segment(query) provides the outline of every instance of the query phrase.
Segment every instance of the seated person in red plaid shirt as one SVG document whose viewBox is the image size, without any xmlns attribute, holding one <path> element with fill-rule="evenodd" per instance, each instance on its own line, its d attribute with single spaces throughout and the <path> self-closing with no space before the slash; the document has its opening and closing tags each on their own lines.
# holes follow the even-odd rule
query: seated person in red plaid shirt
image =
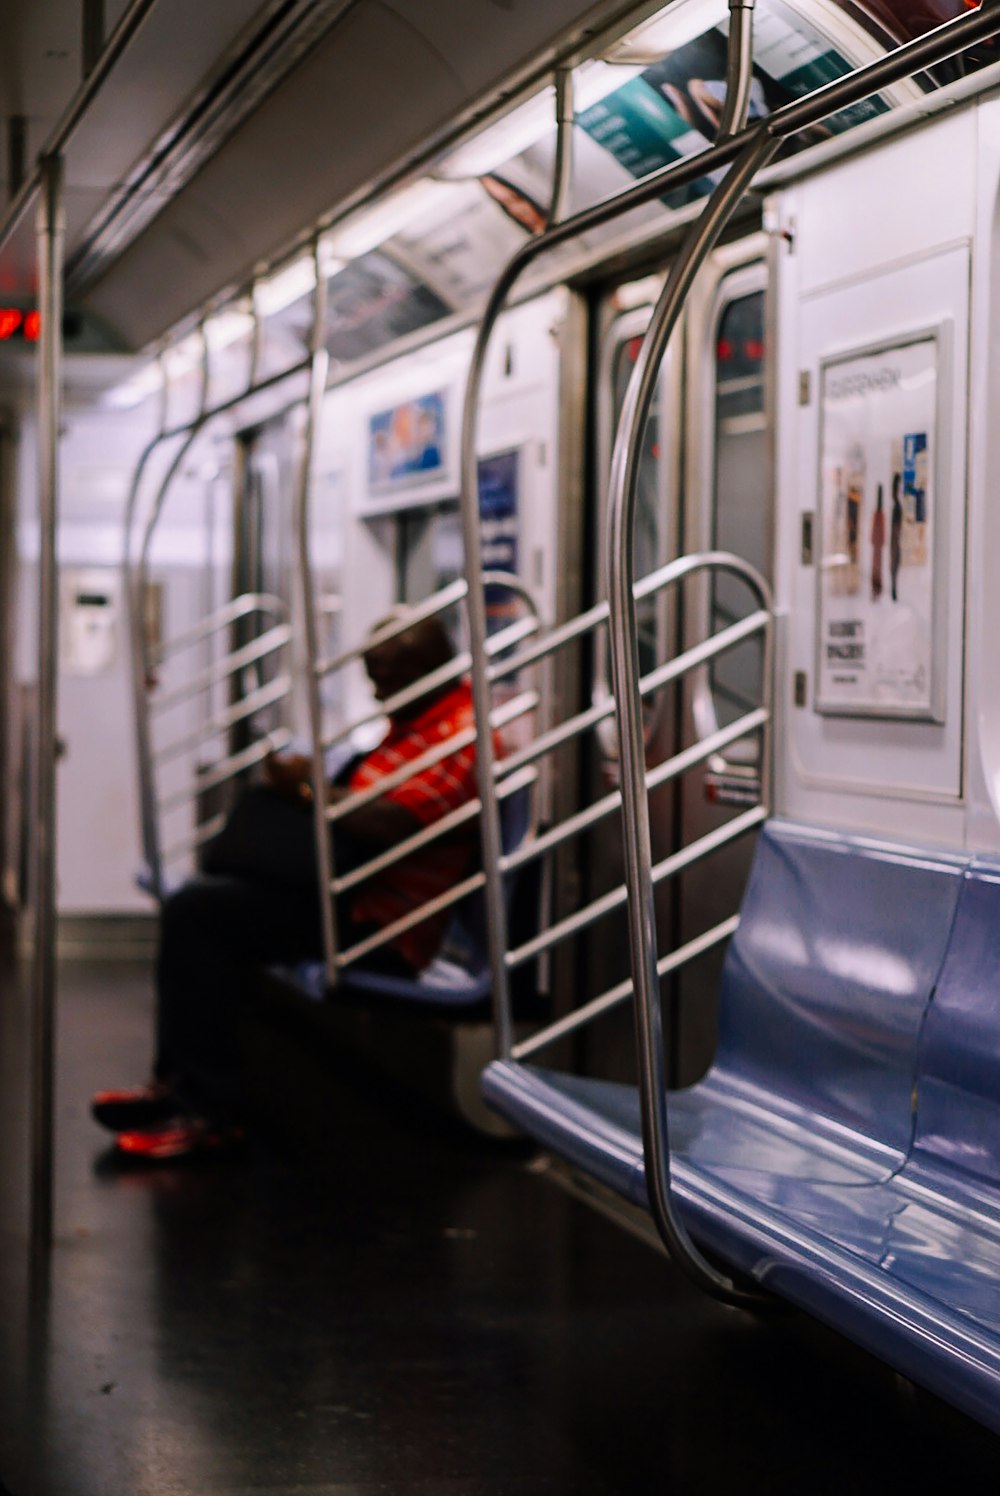
<svg viewBox="0 0 1000 1496">
<path fill-rule="evenodd" d="M 322 954 L 321 901 L 316 866 L 309 758 L 294 756 L 267 761 L 267 783 L 246 793 L 231 820 L 242 824 L 242 848 L 224 830 L 207 868 L 167 899 L 163 907 L 157 968 L 157 1056 L 151 1085 L 96 1094 L 91 1105 L 96 1120 L 117 1134 L 120 1151 L 145 1158 L 177 1158 L 227 1145 L 242 1135 L 239 1123 L 240 1069 L 237 1031 L 240 1009 L 259 965 L 317 958 Z M 474 743 L 468 743 L 336 822 L 332 853 L 338 875 L 399 843 L 477 796 Z M 476 829 L 474 821 L 460 833 L 445 836 L 372 877 L 337 903 L 341 949 L 387 926 L 461 880 L 475 858 Z M 465 681 L 431 690 L 394 713 L 383 741 L 349 771 L 347 782 L 328 785 L 328 803 L 336 804 L 475 725 L 470 690 Z M 454 654 L 440 619 L 428 618 L 368 650 L 364 660 L 378 700 L 386 700 L 448 662 Z M 435 957 L 449 919 L 447 909 L 403 931 L 367 958 L 382 969 L 414 976 Z"/>
</svg>

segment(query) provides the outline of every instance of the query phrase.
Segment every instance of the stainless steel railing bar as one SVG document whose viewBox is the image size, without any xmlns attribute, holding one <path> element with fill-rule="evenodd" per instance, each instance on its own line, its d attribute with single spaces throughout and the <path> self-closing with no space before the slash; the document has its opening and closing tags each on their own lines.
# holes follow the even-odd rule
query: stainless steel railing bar
<svg viewBox="0 0 1000 1496">
<path fill-rule="evenodd" d="M 197 794 L 225 783 L 239 774 L 261 762 L 272 752 L 287 746 L 292 740 L 291 729 L 279 728 L 270 733 L 266 739 L 256 741 L 237 753 L 219 761 L 210 771 L 199 777 L 194 788 L 188 786 L 158 801 L 158 811 L 163 815 L 196 798 Z"/>
<path fill-rule="evenodd" d="M 602 601 L 557 627 L 550 630 L 535 644 L 511 659 L 499 663 L 490 673 L 491 680 L 495 681 L 537 662 L 565 645 L 574 641 L 608 620 L 609 612 L 607 601 Z M 635 598 L 642 601 L 672 581 L 676 561 L 662 565 L 635 583 Z"/>
<path fill-rule="evenodd" d="M 470 653 L 465 651 L 408 687 L 381 702 L 369 712 L 323 738 L 323 748 L 327 749 L 348 737 L 360 728 L 399 711 L 431 690 L 445 686 L 459 679 L 469 671 L 472 662 Z M 510 647 L 536 631 L 538 624 L 537 616 L 533 615 L 506 627 L 491 638 L 487 653 L 492 655 Z M 351 660 L 361 658 L 371 643 L 356 648 L 347 658 Z"/>
<path fill-rule="evenodd" d="M 380 777 L 368 788 L 358 791 L 349 798 L 326 808 L 327 821 L 335 823 L 363 806 L 373 802 L 400 785 L 438 763 L 474 744 L 478 738 L 476 726 L 471 726 L 437 744 L 418 757 L 407 761 L 392 773 Z M 497 730 L 538 707 L 539 698 L 536 692 L 525 692 L 496 708 L 491 712 L 491 726 Z"/>
<path fill-rule="evenodd" d="M 245 594 L 230 603 L 208 615 L 192 628 L 168 640 L 150 652 L 150 661 L 155 664 L 162 663 L 171 655 L 203 642 L 213 634 L 221 631 L 240 619 L 255 613 L 268 613 L 280 616 L 287 616 L 287 606 L 280 598 L 267 594 Z"/>
<path fill-rule="evenodd" d="M 317 674 L 328 674 L 362 658 L 365 652 L 382 644 L 402 633 L 419 621 L 434 616 L 461 601 L 466 596 L 467 584 L 464 579 L 459 579 L 408 610 L 405 619 L 393 621 L 377 631 L 373 631 L 363 642 L 324 660 L 317 660 L 314 668 Z"/>
<path fill-rule="evenodd" d="M 690 649 L 649 673 L 640 682 L 640 693 L 645 697 L 686 672 L 708 661 L 756 633 L 767 629 L 771 616 L 758 610 L 739 623 Z M 512 772 L 527 763 L 533 762 L 615 714 L 615 699 L 610 696 L 607 701 L 591 707 L 542 734 L 497 764 L 498 773 Z"/>
<path fill-rule="evenodd" d="M 187 854 L 208 842 L 220 831 L 225 823 L 226 817 L 224 813 L 220 813 L 205 822 L 200 823 L 194 832 L 180 841 L 173 843 L 162 855 L 164 864 L 168 864 Z"/>
<path fill-rule="evenodd" d="M 331 892 L 336 895 L 347 891 L 414 853 L 431 844 L 476 818 L 482 806 L 477 797 L 444 816 L 339 878 L 335 879 L 331 885 Z M 501 798 L 533 784 L 537 778 L 535 770 L 526 770 L 521 776 L 505 785 Z"/>
<path fill-rule="evenodd" d="M 646 782 L 648 791 L 658 788 L 733 743 L 760 729 L 769 720 L 765 708 L 757 708 L 731 724 L 675 755 L 648 772 Z M 621 790 L 616 790 L 537 836 L 530 843 L 503 857 L 500 868 L 506 873 L 514 871 L 550 851 L 614 813 L 621 805 Z M 504 785 L 502 781 L 498 793 L 503 793 Z M 498 773 L 505 761 L 497 764 Z"/>
<path fill-rule="evenodd" d="M 600 918 L 626 903 L 627 887 L 623 883 L 520 947 L 509 950 L 505 959 L 508 969 L 514 969 L 526 961 L 559 943 L 568 936 L 588 927 Z M 652 882 L 657 885 L 702 860 L 720 847 L 739 838 L 764 820 L 768 812 L 762 807 L 754 807 L 663 860 L 652 868 Z"/>
<path fill-rule="evenodd" d="M 288 697 L 292 688 L 291 676 L 283 674 L 273 681 L 243 697 L 231 707 L 204 723 L 192 733 L 155 748 L 154 759 L 158 766 L 183 753 L 192 751 L 224 731 L 257 712 Z"/>
<path fill-rule="evenodd" d="M 290 624 L 282 624 L 268 630 L 250 643 L 224 656 L 181 685 L 150 701 L 151 711 L 160 712 L 195 697 L 202 691 L 225 680 L 247 666 L 264 659 L 286 646 L 293 640 L 293 630 Z"/>
<path fill-rule="evenodd" d="M 351 947 L 342 951 L 336 958 L 336 966 L 340 968 L 389 943 L 397 936 L 404 933 L 425 920 L 457 903 L 470 894 L 484 887 L 486 879 L 484 873 L 480 871 L 423 905 Z"/>
<path fill-rule="evenodd" d="M 607 621 L 608 613 L 606 602 L 596 605 L 563 624 L 549 631 L 533 645 L 516 656 L 498 663 L 490 678 L 495 681 L 538 662 L 562 647 L 585 635 L 599 625 Z"/>
<path fill-rule="evenodd" d="M 330 891 L 336 896 L 347 892 L 415 852 L 419 851 L 471 821 L 478 815 L 480 805 L 477 799 L 467 803 L 415 834 L 354 869 L 350 872 L 333 880 Z"/>
<path fill-rule="evenodd" d="M 618 1007 L 633 994 L 632 978 L 628 978 L 564 1018 L 514 1045 L 511 1057 L 518 1061 L 527 1058 Z M 739 915 L 736 914 L 661 958 L 657 965 L 657 975 L 661 978 L 689 963 L 731 936 L 739 926 Z"/>
<path fill-rule="evenodd" d="M 316 674 L 325 675 L 362 658 L 366 652 L 405 632 L 416 623 L 445 611 L 465 599 L 468 592 L 468 582 L 462 577 L 421 602 L 408 607 L 405 615 L 372 632 L 365 640 L 338 655 L 316 661 Z M 483 574 L 483 585 L 503 587 L 515 594 L 527 605 L 530 615 L 536 616 L 535 602 L 513 573 L 490 571 Z M 504 631 L 498 631 L 496 638 Z"/>
</svg>

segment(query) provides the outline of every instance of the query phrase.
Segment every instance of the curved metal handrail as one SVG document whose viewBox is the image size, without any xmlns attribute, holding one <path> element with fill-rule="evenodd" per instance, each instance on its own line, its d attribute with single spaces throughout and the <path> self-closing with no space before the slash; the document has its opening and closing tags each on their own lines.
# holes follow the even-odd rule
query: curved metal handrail
<svg viewBox="0 0 1000 1496">
<path fill-rule="evenodd" d="M 163 895 L 163 856 L 160 848 L 151 738 L 148 717 L 147 684 L 153 662 L 149 655 L 143 613 L 144 591 L 152 542 L 170 487 L 183 460 L 197 436 L 213 420 L 249 398 L 305 371 L 310 363 L 305 359 L 258 380 L 252 367 L 248 372 L 255 382 L 211 406 L 207 403 L 209 380 L 207 344 L 203 346 L 202 381 L 198 411 L 187 420 L 167 425 L 167 380 L 164 374 L 158 430 L 141 451 L 126 498 L 122 565 L 131 670 L 131 684 L 139 796 L 141 845 L 146 871 L 143 882 L 159 900 Z M 155 491 L 135 556 L 140 500 L 149 464 L 165 442 L 180 438 L 180 443 Z"/>
<path fill-rule="evenodd" d="M 729 165 L 765 133 L 781 139 L 820 122 L 829 115 L 917 72 L 933 66 L 1000 31 L 1000 11 L 995 7 L 949 20 L 927 34 L 781 108 L 761 126 L 744 127 L 700 153 L 671 162 L 601 202 L 556 223 L 518 249 L 501 272 L 487 300 L 470 361 L 465 390 L 461 434 L 460 491 L 464 549 L 470 593 L 469 618 L 473 657 L 472 685 L 477 719 L 486 720 L 489 694 L 482 663 L 486 633 L 478 542 L 476 426 L 488 345 L 504 305 L 521 275 L 537 257 L 670 191 Z M 505 931 L 502 892 L 495 869 L 500 840 L 498 814 L 491 802 L 484 764 L 483 851 L 489 875 L 487 891 L 497 1053 L 509 1056 L 512 1042 L 508 987 L 503 958 Z"/>
<path fill-rule="evenodd" d="M 1000 13 L 993 8 L 970 18 L 963 17 L 779 111 L 754 129 L 693 227 L 658 300 L 629 383 L 615 443 L 611 483 L 609 565 L 613 675 L 617 699 L 629 918 L 647 1186 L 653 1219 L 672 1256 L 693 1279 L 721 1299 L 736 1304 L 754 1303 L 757 1297 L 710 1264 L 695 1247 L 671 1200 L 669 1138 L 658 984 L 648 808 L 645 791 L 633 586 L 633 538 L 637 487 L 639 443 L 652 400 L 658 366 L 697 271 L 754 178 L 786 138 L 852 101 L 940 59 L 939 46 L 949 55 L 974 40 L 1000 30 Z"/>
</svg>

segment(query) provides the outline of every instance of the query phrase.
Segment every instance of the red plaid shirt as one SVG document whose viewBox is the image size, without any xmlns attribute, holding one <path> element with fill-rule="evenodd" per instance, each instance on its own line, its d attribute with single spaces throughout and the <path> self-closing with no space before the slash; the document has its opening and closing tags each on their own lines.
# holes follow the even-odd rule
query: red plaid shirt
<svg viewBox="0 0 1000 1496">
<path fill-rule="evenodd" d="M 386 926 L 453 886 L 468 872 L 472 858 L 471 842 L 464 837 L 453 840 L 445 838 L 424 848 L 363 883 L 351 909 L 353 918 L 360 923 Z M 437 699 L 417 717 L 392 723 L 385 737 L 351 775 L 350 789 L 365 789 L 454 736 L 475 726 L 471 688 L 464 682 Z M 478 796 L 473 742 L 422 770 L 387 792 L 385 799 L 405 808 L 423 825 L 429 825 Z M 399 935 L 392 943 L 414 968 L 421 971 L 436 955 L 452 912 L 449 907 Z"/>
</svg>

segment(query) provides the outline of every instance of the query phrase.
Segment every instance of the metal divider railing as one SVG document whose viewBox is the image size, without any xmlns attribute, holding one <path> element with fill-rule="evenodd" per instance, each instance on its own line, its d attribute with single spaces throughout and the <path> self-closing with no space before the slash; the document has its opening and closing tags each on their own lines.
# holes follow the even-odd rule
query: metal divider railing
<svg viewBox="0 0 1000 1496">
<path fill-rule="evenodd" d="M 636 639 L 634 529 L 640 441 L 651 407 L 658 367 L 695 275 L 758 173 L 787 138 L 897 82 L 936 65 L 1000 31 L 1000 4 L 984 4 L 976 14 L 960 16 L 753 124 L 746 123 L 752 72 L 751 3 L 731 0 L 726 106 L 717 141 L 699 154 L 674 161 L 607 200 L 548 227 L 511 257 L 488 299 L 471 360 L 466 389 L 462 433 L 461 491 L 477 720 L 487 722 L 489 684 L 485 663 L 486 624 L 478 541 L 476 423 L 488 343 L 506 299 L 523 271 L 541 254 L 675 188 L 728 169 L 693 226 L 661 293 L 629 382 L 613 451 L 609 514 L 608 581 L 626 868 L 626 891 L 608 896 L 628 906 L 632 975 L 622 994 L 634 989 L 645 1161 L 651 1212 L 668 1250 L 696 1282 L 727 1302 L 745 1304 L 757 1298 L 711 1265 L 694 1246 L 672 1203 L 662 1024 L 658 1002 L 660 977 L 682 953 L 675 952 L 663 963 L 657 957 L 653 894 L 655 883 L 710 851 L 706 839 L 654 868 L 652 862 L 641 706 L 646 682 L 640 678 Z M 494 769 L 488 748 L 479 761 L 498 1053 L 513 1055 L 513 1031 L 507 975 L 512 954 L 507 949 Z M 677 566 L 742 566 L 733 557 L 684 557 Z M 765 815 L 766 790 L 761 804 L 729 824 L 747 829 Z M 771 768 L 768 755 L 761 753 L 761 787 L 768 785 Z M 744 578 L 768 597 L 762 580 L 746 568 Z M 765 731 L 769 713 L 757 725 Z"/>
<path fill-rule="evenodd" d="M 236 624 L 255 617 L 264 620 L 267 626 L 246 644 L 228 649 L 192 674 L 187 674 L 179 685 L 147 700 L 152 777 L 155 787 L 165 766 L 180 757 L 190 758 L 207 748 L 213 754 L 208 766 L 197 760 L 193 778 L 173 791 L 155 795 L 156 817 L 160 831 L 158 859 L 162 872 L 209 841 L 223 826 L 225 810 L 202 817 L 202 798 L 239 780 L 247 771 L 290 743 L 293 735 L 286 724 L 268 729 L 235 752 L 219 751 L 219 740 L 239 724 L 249 725 L 256 713 L 274 711 L 292 695 L 292 674 L 287 658 L 292 638 L 287 605 L 279 598 L 265 594 L 244 594 L 148 654 L 152 671 L 210 644 L 219 634 L 230 634 Z M 195 727 L 185 724 L 163 743 L 154 742 L 154 725 L 179 713 L 186 715 L 201 700 L 207 705 Z M 192 808 L 193 827 L 172 844 L 163 846 L 162 829 L 170 815 Z M 266 664 L 277 668 L 269 678 L 261 673 Z M 218 697 L 229 698 L 225 707 L 215 705 Z"/>
<path fill-rule="evenodd" d="M 638 685 L 642 699 L 677 682 L 747 640 L 762 636 L 766 662 L 771 652 L 772 615 L 767 585 L 752 568 L 735 556 L 718 553 L 678 558 L 634 585 L 637 600 L 660 593 L 702 570 L 724 570 L 743 578 L 760 604 L 745 616 L 643 676 Z M 767 692 L 758 707 L 644 772 L 647 793 L 672 781 L 738 741 L 767 732 L 772 710 Z M 506 969 L 512 970 L 584 930 L 627 902 L 624 882 L 505 954 Z M 511 872 L 589 830 L 622 809 L 622 791 L 615 790 L 542 833 L 531 844 L 501 859 L 501 872 Z M 653 869 L 653 883 L 663 882 L 754 829 L 767 815 L 766 799 L 660 863 Z M 496 766 L 499 779 L 591 730 L 617 712 L 613 699 L 572 716 Z M 620 1004 L 632 993 L 632 981 L 623 982 L 598 996 L 579 1009 L 511 1047 L 512 1058 L 527 1058 Z M 609 622 L 608 604 L 602 604 L 576 619 L 507 666 L 512 669 Z M 660 964 L 661 978 L 727 938 L 735 926 L 731 918 L 675 951 Z"/>
<path fill-rule="evenodd" d="M 285 603 L 264 594 L 244 594 L 197 622 L 186 633 L 156 646 L 149 640 L 145 614 L 153 542 L 172 486 L 191 447 L 210 422 L 252 396 L 271 389 L 308 370 L 308 359 L 261 378 L 257 373 L 259 333 L 256 301 L 253 297 L 253 334 L 245 388 L 214 405 L 209 404 L 209 351 L 203 325 L 201 331 L 200 391 L 197 411 L 190 419 L 168 425 L 168 380 L 164 361 L 158 429 L 142 451 L 133 474 L 125 509 L 123 569 L 128 628 L 144 872 L 141 881 L 160 902 L 168 892 L 167 866 L 197 849 L 220 827 L 221 817 L 198 825 L 173 845 L 164 847 L 163 817 L 186 804 L 196 805 L 200 795 L 231 782 L 269 751 L 284 746 L 290 736 L 280 728 L 239 754 L 221 755 L 206 774 L 194 779 L 189 787 L 163 798 L 158 793 L 159 772 L 172 760 L 197 749 L 263 709 L 277 709 L 291 691 L 291 672 L 282 657 L 292 641 Z M 220 633 L 254 616 L 270 621 L 261 635 L 216 657 L 198 676 L 154 700 L 150 693 L 160 667 L 198 645 L 209 650 Z M 210 706 L 204 721 L 158 748 L 155 723 L 172 707 L 177 708 L 238 681 L 241 695 L 249 670 L 256 675 L 244 700 L 231 701 L 227 711 Z M 268 660 L 278 664 L 277 675 L 267 681 L 259 674 Z M 164 472 L 154 484 L 155 460 L 167 453 Z M 150 486 L 153 493 L 144 506 L 142 502 Z"/>
<path fill-rule="evenodd" d="M 344 969 L 391 942 L 416 925 L 481 891 L 487 882 L 484 870 L 478 869 L 447 890 L 349 947 L 340 948 L 336 899 L 416 853 L 478 820 L 482 801 L 477 797 L 342 875 L 336 872 L 336 840 L 329 835 L 339 822 L 447 758 L 473 745 L 481 752 L 480 736 L 475 725 L 452 735 L 364 789 L 357 790 L 334 805 L 325 804 L 327 754 L 362 731 L 429 694 L 449 687 L 468 674 L 472 663 L 468 650 L 463 652 L 372 708 L 319 736 L 319 770 L 314 762 L 312 790 L 317 831 L 329 858 L 329 875 L 325 882 L 325 954 L 328 985 L 333 989 Z M 313 660 L 308 671 L 315 719 L 320 719 L 320 685 L 338 672 L 363 659 L 368 652 L 409 631 L 416 623 L 462 605 L 469 593 L 465 580 L 459 580 L 397 615 L 358 644 L 332 658 Z M 507 590 L 520 604 L 524 613 L 489 637 L 487 647 L 490 683 L 498 684 L 514 673 L 505 654 L 536 633 L 539 625 L 535 604 L 528 590 L 509 572 L 488 572 L 483 579 L 490 588 Z M 520 691 L 490 709 L 489 736 L 534 713 L 540 707 L 540 693 L 534 688 Z M 496 793 L 501 800 L 534 786 L 538 773 L 532 766 L 507 773 Z M 498 770 L 508 761 L 499 759 Z"/>
<path fill-rule="evenodd" d="M 732 137 L 740 142 L 739 153 L 698 217 L 671 268 L 632 371 L 621 414 L 612 459 L 608 529 L 608 592 L 611 608 L 612 672 L 616 698 L 632 978 L 646 1181 L 651 1214 L 671 1255 L 695 1282 L 726 1302 L 751 1304 L 759 1297 L 710 1263 L 693 1243 L 673 1200 L 664 1035 L 659 999 L 660 975 L 653 894 L 657 870 L 653 866 L 645 777 L 633 575 L 640 443 L 652 402 L 659 365 L 698 271 L 760 169 L 773 157 L 783 140 L 900 78 L 922 70 L 981 37 L 1000 30 L 1000 14 L 994 5 L 990 14 L 961 18 L 778 111 L 756 126 Z M 765 747 L 761 755 L 761 785 L 768 783 L 773 766 Z"/>
</svg>

